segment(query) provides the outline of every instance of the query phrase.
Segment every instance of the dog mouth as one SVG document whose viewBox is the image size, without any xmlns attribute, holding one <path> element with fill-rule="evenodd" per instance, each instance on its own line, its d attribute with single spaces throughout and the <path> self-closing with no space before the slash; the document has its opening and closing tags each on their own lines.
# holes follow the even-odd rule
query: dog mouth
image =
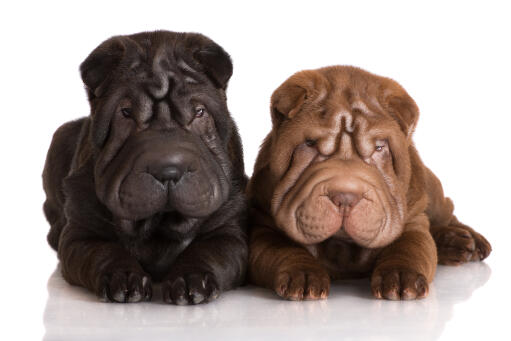
<svg viewBox="0 0 511 341">
<path fill-rule="evenodd" d="M 331 237 L 335 239 L 350 243 L 355 243 L 354 239 L 346 232 L 345 224 L 345 220 L 343 220 L 343 222 L 341 226 Z"/>
<path fill-rule="evenodd" d="M 201 207 L 210 205 L 208 203 L 213 200 L 218 195 L 213 185 L 209 184 L 206 190 L 195 191 L 191 190 L 186 185 L 181 185 L 180 181 L 176 183 L 171 180 L 168 180 L 161 182 L 167 197 L 166 205 L 160 210 L 166 212 L 180 212 L 180 207 L 186 207 L 188 211 L 195 211 L 200 210 Z M 184 193 L 193 192 L 195 193 L 193 197 L 179 194 L 180 192 Z"/>
<path fill-rule="evenodd" d="M 218 209 L 227 200 L 230 188 L 226 169 L 213 152 L 196 137 L 177 131 L 172 134 L 162 134 L 158 132 L 148 131 L 143 134 L 130 138 L 114 158 L 107 163 L 97 163 L 95 172 L 96 192 L 100 200 L 116 217 L 128 220 L 138 220 L 145 219 L 160 212 L 170 212 L 175 211 L 186 217 L 197 218 L 208 216 Z"/>
<path fill-rule="evenodd" d="M 199 159 L 200 166 L 194 168 L 194 172 L 188 172 L 177 179 L 155 176 L 154 172 L 149 172 L 150 168 L 141 163 L 133 162 L 131 167 L 123 167 L 112 177 L 99 179 L 98 183 L 104 184 L 109 180 L 109 184 L 99 187 L 98 196 L 115 217 L 132 221 L 144 219 L 161 212 L 177 212 L 186 217 L 197 218 L 208 216 L 218 209 L 227 198 L 230 186 L 221 170 L 215 168 L 215 164 L 208 163 L 204 160 Z"/>
<path fill-rule="evenodd" d="M 371 199 L 362 199 L 353 207 L 346 205 L 340 205 L 333 202 L 331 197 L 327 195 L 317 195 L 314 193 L 302 202 L 297 209 L 295 215 L 296 233 L 293 235 L 294 239 L 306 244 L 317 243 L 332 237 L 334 237 L 364 245 L 368 244 L 379 231 L 384 214 L 380 205 L 375 204 L 375 201 Z"/>
<path fill-rule="evenodd" d="M 383 224 L 386 220 L 383 208 L 372 200 L 363 199 L 354 207 L 340 207 L 334 204 L 328 196 L 313 196 L 303 202 L 297 210 L 295 220 L 296 228 L 296 233 L 292 234 L 293 239 L 305 244 L 319 243 L 331 237 L 358 244 L 370 248 L 373 242 L 382 231 Z"/>
<path fill-rule="evenodd" d="M 184 216 L 197 218 L 207 216 L 219 208 L 225 199 L 222 190 L 222 181 L 217 177 L 207 177 L 204 172 L 190 176 L 184 177 L 178 181 L 166 180 L 162 182 L 149 173 L 143 173 L 129 172 L 121 183 L 117 192 L 117 199 L 109 200 L 106 204 L 115 215 L 125 219 L 134 220 L 144 219 L 159 212 L 178 212 Z"/>
<path fill-rule="evenodd" d="M 198 184 L 194 182 L 190 184 L 186 183 L 186 180 L 181 180 L 177 182 L 167 181 L 163 184 L 167 192 L 167 203 L 164 209 L 165 211 L 174 210 L 186 215 L 196 217 L 205 216 L 218 209 L 221 203 L 221 195 L 219 187 L 221 186 L 220 181 L 212 181 L 209 179 Z"/>
<path fill-rule="evenodd" d="M 362 247 L 371 248 L 379 247 L 395 238 L 396 233 L 389 233 L 400 227 L 400 223 L 397 219 L 388 194 L 375 177 L 371 177 L 362 173 L 352 174 L 335 167 L 321 167 L 310 168 L 298 181 L 296 185 L 292 186 L 280 197 L 274 197 L 272 209 L 276 224 L 281 229 L 292 239 L 301 244 L 308 245 L 319 243 L 329 238 L 337 238 L 357 244 Z M 394 223 L 397 227 L 389 228 Z"/>
</svg>

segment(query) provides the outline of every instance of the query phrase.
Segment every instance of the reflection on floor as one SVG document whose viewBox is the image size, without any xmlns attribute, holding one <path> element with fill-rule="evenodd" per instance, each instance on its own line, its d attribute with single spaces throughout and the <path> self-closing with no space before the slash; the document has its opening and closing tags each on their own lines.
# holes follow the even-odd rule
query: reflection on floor
<svg viewBox="0 0 511 341">
<path fill-rule="evenodd" d="M 152 302 L 132 304 L 100 303 L 95 296 L 82 288 L 70 286 L 62 278 L 58 269 L 48 279 L 48 298 L 44 314 L 45 340 L 157 340 L 184 339 L 260 340 L 279 339 L 308 340 L 348 338 L 354 340 L 427 340 L 436 339 L 442 332 L 446 323 L 451 317 L 454 305 L 468 299 L 473 291 L 487 282 L 492 271 L 486 263 L 472 263 L 457 267 L 439 267 L 428 298 L 419 301 L 395 302 L 372 299 L 368 280 L 344 281 L 334 283 L 328 300 L 322 301 L 295 302 L 283 301 L 268 290 L 252 287 L 246 287 L 223 294 L 217 301 L 204 305 L 182 307 L 163 304 L 157 287 Z"/>
</svg>

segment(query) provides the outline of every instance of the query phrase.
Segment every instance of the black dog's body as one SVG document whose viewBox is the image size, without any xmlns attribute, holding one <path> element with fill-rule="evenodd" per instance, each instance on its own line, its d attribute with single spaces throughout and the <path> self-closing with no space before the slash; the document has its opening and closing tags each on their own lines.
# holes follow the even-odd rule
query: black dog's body
<svg viewBox="0 0 511 341">
<path fill-rule="evenodd" d="M 245 228 L 244 172 L 240 139 L 225 104 L 225 88 L 232 71 L 229 57 L 219 46 L 201 35 L 166 32 L 154 32 L 113 38 L 100 45 L 82 65 L 81 70 L 91 104 L 91 116 L 64 124 L 55 134 L 48 154 L 43 177 L 44 188 L 47 195 L 44 210 L 51 227 L 48 237 L 49 244 L 57 250 L 65 280 L 86 287 L 105 299 L 121 302 L 134 302 L 151 298 L 151 279 L 163 282 L 164 301 L 180 304 L 198 303 L 213 299 L 221 292 L 241 284 L 245 274 L 247 251 Z"/>
</svg>

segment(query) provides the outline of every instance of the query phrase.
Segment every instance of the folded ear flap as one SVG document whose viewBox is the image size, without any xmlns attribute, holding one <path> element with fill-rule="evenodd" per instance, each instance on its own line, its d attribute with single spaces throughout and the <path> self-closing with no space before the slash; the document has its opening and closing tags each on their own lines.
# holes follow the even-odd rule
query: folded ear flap
<svg viewBox="0 0 511 341">
<path fill-rule="evenodd" d="M 311 102 L 321 100 L 326 95 L 327 91 L 328 82 L 322 75 L 315 71 L 300 71 L 293 75 L 274 91 L 271 98 L 271 112 L 273 125 L 278 126 L 283 120 L 293 118 L 301 109 L 306 102 Z"/>
<path fill-rule="evenodd" d="M 299 85 L 292 82 L 286 82 L 277 89 L 274 92 L 271 98 L 271 109 L 272 121 L 275 126 L 279 124 L 282 120 L 293 117 L 300 109 L 307 97 L 307 93 L 306 89 Z"/>
<path fill-rule="evenodd" d="M 231 58 L 223 48 L 211 41 L 211 42 L 198 50 L 194 54 L 194 58 L 203 66 L 203 70 L 218 88 L 225 90 L 227 86 L 228 82 L 232 75 L 233 69 Z"/>
<path fill-rule="evenodd" d="M 89 100 L 91 103 L 91 109 L 92 123 L 90 132 L 92 141 L 96 146 L 101 147 L 104 143 L 109 133 L 112 114 L 115 109 L 109 105 L 102 107 L 101 112 L 96 112 L 96 104 L 93 100 L 99 97 L 105 92 L 117 69 L 121 68 L 124 61 L 131 58 L 127 58 L 129 44 L 135 44 L 129 37 L 114 37 L 107 40 L 101 44 L 94 50 L 91 53 L 80 66 L 81 76 L 86 88 Z"/>
<path fill-rule="evenodd" d="M 384 102 L 386 109 L 391 116 L 397 121 L 401 129 L 404 133 L 408 139 L 411 138 L 417 124 L 419 116 L 419 111 L 418 107 L 413 99 L 402 89 L 398 94 L 390 94 L 385 97 Z"/>
<path fill-rule="evenodd" d="M 86 87 L 87 92 L 90 100 L 91 99 L 98 97 L 103 93 L 110 78 L 109 76 L 118 68 L 126 53 L 126 37 L 114 37 L 107 40 L 100 45 L 84 60 L 80 66 L 80 71 L 82 79 Z"/>
</svg>

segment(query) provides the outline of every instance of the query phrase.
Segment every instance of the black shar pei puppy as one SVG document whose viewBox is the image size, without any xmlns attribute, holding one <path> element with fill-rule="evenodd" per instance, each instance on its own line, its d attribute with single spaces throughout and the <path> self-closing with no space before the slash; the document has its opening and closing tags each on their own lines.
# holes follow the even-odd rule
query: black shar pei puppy
<svg viewBox="0 0 511 341">
<path fill-rule="evenodd" d="M 119 302 L 134 302 L 150 300 L 152 293 L 152 281 L 162 281 L 163 300 L 177 304 L 196 304 L 214 299 L 222 292 L 240 285 L 244 278 L 248 253 L 245 228 L 246 204 L 243 193 L 246 182 L 240 138 L 226 104 L 225 89 L 232 73 L 232 65 L 229 55 L 217 44 L 200 34 L 158 31 L 124 36 L 117 36 L 105 41 L 90 54 L 80 67 L 91 107 L 90 116 L 64 124 L 54 134 L 43 173 L 43 183 L 47 198 L 44 204 L 44 212 L 51 226 L 47 241 L 58 253 L 64 278 L 70 283 L 88 288 L 105 300 Z"/>
</svg>

